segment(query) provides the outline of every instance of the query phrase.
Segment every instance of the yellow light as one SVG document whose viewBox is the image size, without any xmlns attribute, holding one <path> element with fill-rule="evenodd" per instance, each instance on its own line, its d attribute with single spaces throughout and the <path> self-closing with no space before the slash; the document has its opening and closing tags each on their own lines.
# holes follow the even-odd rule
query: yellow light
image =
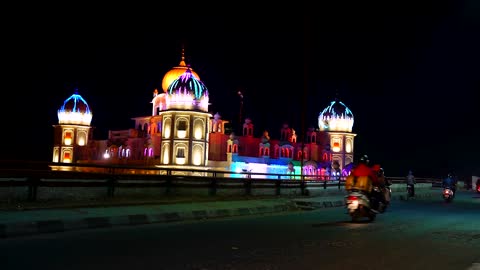
<svg viewBox="0 0 480 270">
<path fill-rule="evenodd" d="M 352 151 L 352 147 L 350 142 L 347 142 L 346 147 L 346 152 L 349 153 Z"/>
<path fill-rule="evenodd" d="M 67 145 L 71 145 L 72 143 L 72 133 L 70 132 L 66 132 L 64 135 L 64 144 Z"/>
<path fill-rule="evenodd" d="M 177 133 L 178 138 L 186 138 L 186 130 L 178 130 Z"/>
<path fill-rule="evenodd" d="M 184 165 L 185 163 L 185 158 L 183 157 L 177 157 L 176 160 L 176 164 L 179 165 Z"/>
<path fill-rule="evenodd" d="M 198 151 L 197 150 L 194 154 L 193 160 L 193 164 L 196 165 L 200 165 L 201 163 L 201 153 Z"/>
<path fill-rule="evenodd" d="M 164 150 L 163 153 L 163 164 L 167 164 L 169 163 L 169 159 L 168 150 Z"/>
<path fill-rule="evenodd" d="M 63 162 L 66 163 L 70 163 L 71 161 L 70 154 L 69 152 L 65 152 L 64 155 Z"/>
<path fill-rule="evenodd" d="M 195 139 L 201 139 L 202 137 L 202 129 L 198 127 L 197 127 L 194 132 L 194 135 Z"/>
<path fill-rule="evenodd" d="M 84 146 L 85 144 L 85 140 L 82 136 L 80 139 L 79 137 L 78 144 L 80 146 Z"/>
<path fill-rule="evenodd" d="M 171 134 L 171 130 L 169 126 L 166 126 L 164 132 L 165 138 L 168 139 L 170 138 Z"/>
<path fill-rule="evenodd" d="M 337 142 L 336 141 L 333 145 L 332 150 L 335 152 L 339 152 L 340 150 L 340 144 Z"/>
</svg>

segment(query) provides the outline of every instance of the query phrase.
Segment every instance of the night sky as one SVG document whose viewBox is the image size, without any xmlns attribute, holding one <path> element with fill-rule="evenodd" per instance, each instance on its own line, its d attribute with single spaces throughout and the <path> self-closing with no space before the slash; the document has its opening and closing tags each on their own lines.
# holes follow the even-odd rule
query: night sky
<svg viewBox="0 0 480 270">
<path fill-rule="evenodd" d="M 389 176 L 404 176 L 410 168 L 417 176 L 442 177 L 450 170 L 461 176 L 480 175 L 480 97 L 480 4 L 473 1 L 425 1 L 424 5 L 382 6 L 331 6 L 292 12 L 246 13 L 215 15 L 189 15 L 179 12 L 139 21 L 122 16 L 81 13 L 28 18 L 23 30 L 9 33 L 12 47 L 7 54 L 13 84 L 4 84 L 4 93 L 11 92 L 10 97 L 4 97 L 4 106 L 14 104 L 13 108 L 4 107 L 1 111 L 15 117 L 7 117 L 8 125 L 1 136 L 8 139 L 0 158 L 50 161 L 52 156 L 53 126 L 58 123 L 57 110 L 77 87 L 92 109 L 96 139 L 106 139 L 108 130 L 133 128 L 131 117 L 151 115 L 152 94 L 155 88 L 161 88 L 162 75 L 179 64 L 183 45 L 187 63 L 198 73 L 210 92 L 210 111 L 238 126 L 240 100 L 237 91 L 244 93 L 244 117 L 251 117 L 258 137 L 266 129 L 272 138 L 279 138 L 281 125 L 286 122 L 301 135 L 303 128 L 318 127 L 317 119 L 320 112 L 336 98 L 345 103 L 354 113 L 355 155 L 368 154 L 371 160 L 381 164 Z"/>
</svg>

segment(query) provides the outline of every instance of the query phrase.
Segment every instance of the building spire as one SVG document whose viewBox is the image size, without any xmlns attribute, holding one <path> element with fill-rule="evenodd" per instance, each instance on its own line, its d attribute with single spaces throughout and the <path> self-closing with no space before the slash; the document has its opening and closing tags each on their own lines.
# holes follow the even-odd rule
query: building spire
<svg viewBox="0 0 480 270">
<path fill-rule="evenodd" d="M 185 67 L 186 66 L 185 57 L 185 53 L 184 44 L 182 44 L 181 59 L 179 66 Z"/>
</svg>

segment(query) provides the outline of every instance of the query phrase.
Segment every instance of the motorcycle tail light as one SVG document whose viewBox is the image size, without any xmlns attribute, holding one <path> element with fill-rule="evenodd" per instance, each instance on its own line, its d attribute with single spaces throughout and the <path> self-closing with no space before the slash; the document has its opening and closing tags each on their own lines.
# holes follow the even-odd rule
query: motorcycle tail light
<svg viewBox="0 0 480 270">
<path fill-rule="evenodd" d="M 358 199 L 358 197 L 354 196 L 349 196 L 348 195 L 347 200 L 352 201 L 357 201 Z"/>
</svg>

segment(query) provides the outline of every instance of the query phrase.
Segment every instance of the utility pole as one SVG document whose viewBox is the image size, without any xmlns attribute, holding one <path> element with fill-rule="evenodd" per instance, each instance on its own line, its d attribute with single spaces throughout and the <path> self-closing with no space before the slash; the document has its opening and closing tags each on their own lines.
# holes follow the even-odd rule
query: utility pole
<svg viewBox="0 0 480 270">
<path fill-rule="evenodd" d="M 242 134 L 242 125 L 243 109 L 243 97 L 244 99 L 243 92 L 240 90 L 238 90 L 237 94 L 239 95 L 240 99 L 239 117 L 238 121 L 239 123 L 239 134 Z"/>
<path fill-rule="evenodd" d="M 304 70 L 303 74 L 304 84 L 302 99 L 301 104 L 302 102 L 301 121 L 301 129 L 303 133 L 302 135 L 301 148 L 301 177 L 302 195 L 306 195 L 306 186 L 305 177 L 303 171 L 305 155 L 304 150 L 305 146 L 306 132 L 306 127 L 305 122 L 307 102 L 309 81 L 309 75 L 308 77 L 309 70 L 309 66 L 308 61 L 310 57 L 310 22 L 308 13 L 305 13 L 303 22 L 304 38 L 303 43 L 304 41 L 303 52 L 304 52 L 303 56 Z"/>
</svg>

